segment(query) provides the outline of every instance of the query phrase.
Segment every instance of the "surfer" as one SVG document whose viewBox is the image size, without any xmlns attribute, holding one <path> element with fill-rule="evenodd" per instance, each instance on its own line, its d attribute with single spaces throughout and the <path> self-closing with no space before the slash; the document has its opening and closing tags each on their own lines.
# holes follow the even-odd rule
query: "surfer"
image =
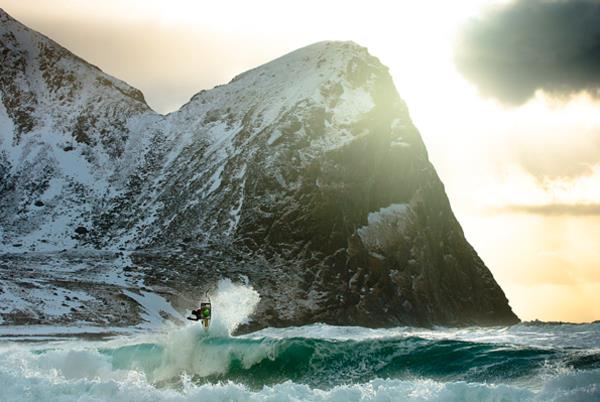
<svg viewBox="0 0 600 402">
<path fill-rule="evenodd" d="M 208 328 L 210 324 L 211 314 L 211 307 L 210 298 L 208 302 L 201 302 L 200 307 L 192 311 L 191 314 L 195 317 L 187 317 L 188 320 L 197 321 L 201 321 L 205 329 L 209 329 Z"/>
</svg>

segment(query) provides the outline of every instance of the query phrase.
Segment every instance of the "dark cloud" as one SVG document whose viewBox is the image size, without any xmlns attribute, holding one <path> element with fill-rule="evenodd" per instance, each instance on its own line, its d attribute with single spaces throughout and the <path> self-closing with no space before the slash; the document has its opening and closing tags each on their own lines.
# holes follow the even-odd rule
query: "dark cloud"
<svg viewBox="0 0 600 402">
<path fill-rule="evenodd" d="M 554 204 L 532 205 L 509 205 L 501 208 L 498 212 L 523 213 L 550 216 L 572 215 L 581 216 L 600 216 L 600 203 L 583 203 L 579 204 Z"/>
<path fill-rule="evenodd" d="M 519 0 L 489 10 L 480 18 L 471 21 L 462 28 L 455 50 L 455 61 L 460 71 L 479 88 L 482 94 L 494 97 L 506 103 L 523 104 L 539 89 L 557 96 L 567 96 L 584 90 L 595 97 L 600 97 L 600 0 Z"/>
</svg>

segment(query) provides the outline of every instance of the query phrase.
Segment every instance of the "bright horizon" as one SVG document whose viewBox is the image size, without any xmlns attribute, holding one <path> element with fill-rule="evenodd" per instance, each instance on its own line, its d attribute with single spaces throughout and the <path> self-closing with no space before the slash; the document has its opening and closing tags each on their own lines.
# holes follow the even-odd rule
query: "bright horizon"
<svg viewBox="0 0 600 402">
<path fill-rule="evenodd" d="M 482 95 L 456 68 L 453 57 L 457 32 L 467 21 L 480 15 L 485 7 L 498 2 L 475 0 L 430 5 L 416 2 L 396 5 L 374 0 L 366 10 L 356 2 L 308 2 L 294 8 L 275 1 L 201 3 L 189 0 L 167 1 L 111 0 L 93 3 L 82 0 L 55 0 L 52 4 L 26 0 L 4 0 L 0 6 L 24 24 L 43 33 L 106 72 L 142 90 L 150 106 L 163 114 L 177 109 L 198 91 L 225 83 L 238 74 L 301 47 L 323 40 L 351 40 L 365 47 L 388 67 L 401 97 L 407 102 L 412 118 L 426 143 L 430 158 L 445 185 L 453 209 L 468 239 L 497 279 L 516 314 L 523 320 L 541 319 L 580 322 L 600 319 L 600 291 L 600 249 L 596 243 L 600 230 L 600 160 L 600 104 L 585 94 L 557 99 L 538 91 L 534 97 L 520 106 L 509 106 Z"/>
</svg>

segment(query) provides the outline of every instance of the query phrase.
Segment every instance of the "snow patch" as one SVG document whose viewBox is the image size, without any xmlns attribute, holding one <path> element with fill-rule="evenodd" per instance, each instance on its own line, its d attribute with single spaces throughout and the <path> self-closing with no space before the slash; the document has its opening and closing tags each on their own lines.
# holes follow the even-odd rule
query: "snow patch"
<svg viewBox="0 0 600 402">
<path fill-rule="evenodd" d="M 170 303 L 166 299 L 159 295 L 154 293 L 144 291 L 140 291 L 140 293 L 136 293 L 128 290 L 123 290 L 123 294 L 124 294 L 138 303 L 143 310 L 142 317 L 147 323 L 145 326 L 152 328 L 160 327 L 165 320 L 162 314 L 167 314 L 175 318 L 184 319 L 182 315 L 174 309 Z"/>
<path fill-rule="evenodd" d="M 5 151 L 9 153 L 12 147 L 12 138 L 14 127 L 12 120 L 8 116 L 6 109 L 3 103 L 3 96 L 0 92 L 0 151 Z"/>
<path fill-rule="evenodd" d="M 40 198 L 44 201 L 48 201 L 60 195 L 64 185 L 64 182 L 55 177 L 50 180 L 48 184 L 49 184 L 48 188 L 46 190 L 42 195 Z"/>
<path fill-rule="evenodd" d="M 209 188 L 207 190 L 204 194 L 204 196 L 209 195 L 215 191 L 221 186 L 222 180 L 222 175 L 225 168 L 225 164 L 220 165 L 213 174 L 208 181 Z"/>
<path fill-rule="evenodd" d="M 393 246 L 393 243 L 399 238 L 398 233 L 404 231 L 408 220 L 409 206 L 405 203 L 392 204 L 377 211 L 369 213 L 367 218 L 368 224 L 357 229 L 357 233 L 365 245 L 371 252 L 375 251 L 379 251 L 378 255 L 382 257 L 385 255 L 385 250 Z"/>
<path fill-rule="evenodd" d="M 392 140 L 390 144 L 391 147 L 401 147 L 406 148 L 410 147 L 410 144 L 404 141 L 402 137 L 399 137 L 399 138 Z"/>
<path fill-rule="evenodd" d="M 343 94 L 340 99 L 342 101 L 333 109 L 335 121 L 340 124 L 347 124 L 355 121 L 375 107 L 375 104 L 369 92 L 362 88 L 345 88 Z"/>
<path fill-rule="evenodd" d="M 276 141 L 283 135 L 280 130 L 273 130 L 267 142 L 268 145 L 271 145 Z"/>
<path fill-rule="evenodd" d="M 376 212 L 372 212 L 368 214 L 368 225 L 375 225 L 380 223 L 388 218 L 397 214 L 403 215 L 407 212 L 408 204 L 404 203 L 400 204 L 392 204 L 387 207 L 379 209 L 380 210 Z"/>
<path fill-rule="evenodd" d="M 28 280 L 24 280 L 17 282 L 18 286 L 7 281 L 2 282 L 2 291 L 0 294 L 0 313 L 3 314 L 21 312 L 37 316 L 36 311 L 43 311 L 43 315 L 55 317 L 71 314 L 73 309 L 77 309 L 82 302 L 94 300 L 89 294 L 83 291 L 66 289 L 43 282 Z"/>
</svg>

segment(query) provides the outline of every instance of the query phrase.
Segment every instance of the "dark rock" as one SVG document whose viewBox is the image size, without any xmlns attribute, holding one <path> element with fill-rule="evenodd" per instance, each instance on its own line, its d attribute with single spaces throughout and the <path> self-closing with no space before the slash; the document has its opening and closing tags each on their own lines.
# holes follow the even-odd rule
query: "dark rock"
<svg viewBox="0 0 600 402">
<path fill-rule="evenodd" d="M 37 207 L 41 207 L 45 205 L 43 201 L 39 200 L 36 200 L 34 204 Z"/>
<path fill-rule="evenodd" d="M 75 230 L 76 233 L 80 235 L 84 235 L 89 233 L 88 229 L 82 226 L 78 226 Z"/>
</svg>

